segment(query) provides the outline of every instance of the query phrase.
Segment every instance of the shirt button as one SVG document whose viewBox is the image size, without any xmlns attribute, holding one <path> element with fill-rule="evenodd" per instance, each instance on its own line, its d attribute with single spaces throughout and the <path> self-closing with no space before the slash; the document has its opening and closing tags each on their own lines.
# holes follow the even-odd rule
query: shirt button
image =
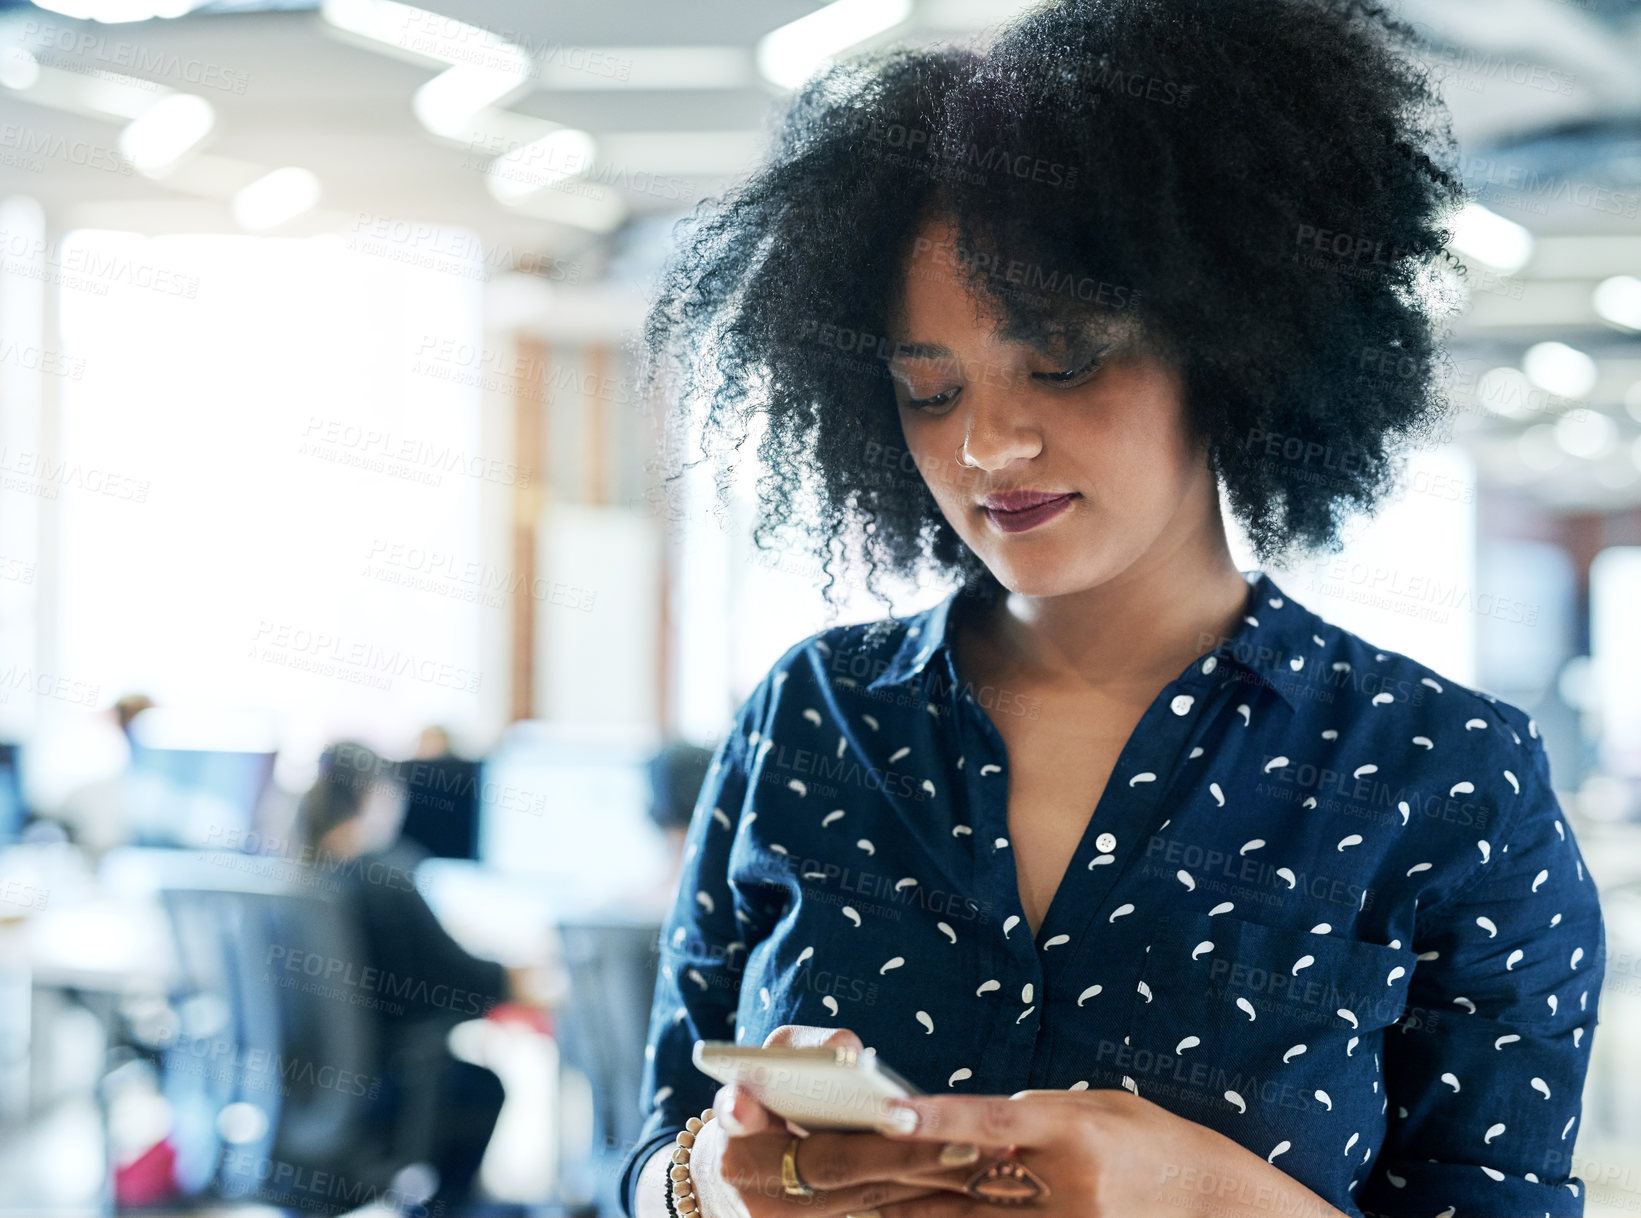
<svg viewBox="0 0 1641 1218">
<path fill-rule="evenodd" d="M 1172 699 L 1171 709 L 1176 715 L 1183 716 L 1190 711 L 1194 703 L 1194 696 L 1181 694 Z"/>
<path fill-rule="evenodd" d="M 1114 835 L 1109 832 L 1103 832 L 1096 839 L 1095 844 L 1098 850 L 1104 853 L 1109 853 L 1115 849 L 1117 841 Z"/>
</svg>

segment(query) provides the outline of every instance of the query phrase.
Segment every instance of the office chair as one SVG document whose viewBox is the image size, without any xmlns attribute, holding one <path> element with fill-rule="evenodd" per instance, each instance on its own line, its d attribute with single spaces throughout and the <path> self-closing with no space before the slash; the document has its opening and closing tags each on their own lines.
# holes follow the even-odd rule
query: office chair
<svg viewBox="0 0 1641 1218">
<path fill-rule="evenodd" d="M 181 1018 L 182 1034 L 161 1058 L 162 1086 L 176 1116 L 177 1176 L 185 1194 L 292 1204 L 314 1212 L 344 1212 L 388 1193 L 395 1168 L 372 1138 L 369 1114 L 381 1073 L 358 939 L 341 904 L 301 889 L 256 883 L 236 887 L 230 870 L 207 882 L 173 882 L 159 891 L 175 932 L 181 981 L 172 998 Z"/>
<path fill-rule="evenodd" d="M 562 1154 L 559 1175 L 561 1199 L 571 1209 L 595 1206 L 600 1213 L 619 1214 L 619 1165 L 644 1124 L 639 1099 L 657 964 L 658 924 L 560 924 L 559 929 L 570 989 L 564 1008 L 554 1014 L 561 1066 L 585 1076 L 592 1096 L 592 1143 L 585 1156 Z"/>
</svg>

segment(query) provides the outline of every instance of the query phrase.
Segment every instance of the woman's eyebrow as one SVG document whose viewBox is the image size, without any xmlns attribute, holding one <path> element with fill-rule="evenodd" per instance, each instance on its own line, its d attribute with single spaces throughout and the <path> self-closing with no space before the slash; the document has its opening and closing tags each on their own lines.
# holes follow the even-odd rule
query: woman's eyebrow
<svg viewBox="0 0 1641 1218">
<path fill-rule="evenodd" d="M 920 359 L 939 359 L 952 357 L 953 352 L 942 344 L 923 342 L 901 342 L 894 345 L 893 358 Z"/>
<path fill-rule="evenodd" d="M 1111 344 L 1127 336 L 1124 327 L 1094 322 L 1073 328 L 1070 332 L 1046 335 L 1010 325 L 999 331 L 999 337 L 1010 343 L 1024 347 L 1048 358 L 1055 358 L 1069 350 Z M 954 359 L 954 352 L 943 344 L 919 341 L 901 341 L 893 344 L 891 359 Z"/>
<path fill-rule="evenodd" d="M 1094 315 L 1080 318 L 1047 330 L 1027 322 L 1008 320 L 998 331 L 998 338 L 1023 345 L 1051 357 L 1066 350 L 1112 343 L 1130 337 L 1133 331 L 1133 324 L 1130 318 L 1107 315 Z"/>
</svg>

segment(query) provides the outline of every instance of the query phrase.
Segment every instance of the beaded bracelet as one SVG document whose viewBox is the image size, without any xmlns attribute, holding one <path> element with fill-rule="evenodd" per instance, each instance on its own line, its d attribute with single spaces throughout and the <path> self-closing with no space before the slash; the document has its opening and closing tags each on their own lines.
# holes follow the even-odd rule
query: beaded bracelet
<svg viewBox="0 0 1641 1218">
<path fill-rule="evenodd" d="M 671 1163 L 666 1180 L 666 1204 L 669 1218 L 688 1218 L 701 1212 L 688 1167 L 692 1147 L 700 1130 L 715 1116 L 711 1108 L 702 1111 L 700 1117 L 689 1117 L 685 1129 L 678 1133 L 670 1159 Z"/>
</svg>

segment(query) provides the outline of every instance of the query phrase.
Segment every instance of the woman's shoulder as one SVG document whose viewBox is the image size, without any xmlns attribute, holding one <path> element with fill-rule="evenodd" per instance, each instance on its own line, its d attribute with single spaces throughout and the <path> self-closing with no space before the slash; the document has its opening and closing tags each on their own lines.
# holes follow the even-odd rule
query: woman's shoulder
<svg viewBox="0 0 1641 1218">
<path fill-rule="evenodd" d="M 1355 819 L 1360 837 L 1375 840 L 1367 826 L 1389 826 L 1384 877 L 1375 885 L 1391 893 L 1416 876 L 1419 910 L 1435 910 L 1489 873 L 1497 884 L 1515 884 L 1516 868 L 1540 857 L 1538 850 L 1570 842 L 1536 721 L 1518 705 L 1452 677 L 1444 668 L 1417 660 L 1298 607 L 1291 634 L 1283 629 L 1268 636 L 1281 644 L 1305 645 L 1305 664 L 1293 670 L 1294 683 L 1277 686 L 1294 706 L 1293 716 L 1265 748 L 1278 755 L 1263 762 L 1292 793 L 1304 788 L 1310 796 L 1301 806 Z M 1266 665 L 1268 674 L 1291 666 L 1286 658 Z M 1578 871 L 1575 853 L 1563 862 L 1569 874 Z"/>
<path fill-rule="evenodd" d="M 879 717 L 896 706 L 921 704 L 911 691 L 898 687 L 920 672 L 943 637 L 943 625 L 949 601 L 920 612 L 821 628 L 794 642 L 774 661 L 743 702 L 736 717 L 741 732 L 752 746 L 771 739 L 783 726 L 802 718 L 814 726 L 852 713 Z"/>
<path fill-rule="evenodd" d="M 769 668 L 763 683 L 775 690 L 796 678 L 801 684 L 816 684 L 842 689 L 852 689 L 871 684 L 886 675 L 892 676 L 917 663 L 920 642 L 927 637 L 930 649 L 940 641 L 936 636 L 946 608 L 944 604 L 904 616 L 888 616 L 863 622 L 838 625 L 820 629 L 792 644 Z"/>
<path fill-rule="evenodd" d="M 1290 687 L 1302 695 L 1294 701 L 1314 700 L 1313 712 L 1302 716 L 1320 726 L 1324 739 L 1337 742 L 1348 751 L 1351 766 L 1407 767 L 1453 775 L 1453 789 L 1503 782 L 1513 794 L 1530 776 L 1539 777 L 1546 764 L 1537 724 L 1527 712 L 1507 700 L 1453 678 L 1446 671 L 1369 640 L 1312 613 L 1313 641 L 1320 641 L 1310 682 Z"/>
<path fill-rule="evenodd" d="M 1436 722 L 1459 721 L 1465 731 L 1501 730 L 1514 745 L 1537 737 L 1537 725 L 1523 709 L 1478 687 L 1467 685 L 1442 670 L 1395 650 L 1375 644 L 1353 632 L 1317 616 L 1322 628 L 1318 633 L 1325 641 L 1327 671 L 1342 674 L 1337 685 L 1365 694 L 1368 708 L 1383 708 L 1410 719 Z"/>
</svg>

